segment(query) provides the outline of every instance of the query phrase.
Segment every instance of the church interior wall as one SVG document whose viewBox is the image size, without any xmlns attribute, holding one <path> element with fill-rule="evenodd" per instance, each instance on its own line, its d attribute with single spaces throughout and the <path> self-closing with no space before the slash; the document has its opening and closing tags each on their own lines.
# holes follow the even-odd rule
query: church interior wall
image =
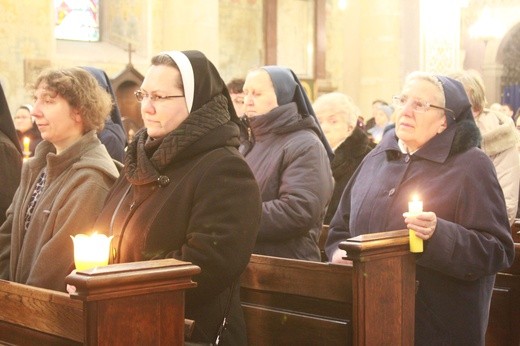
<svg viewBox="0 0 520 346">
<path fill-rule="evenodd" d="M 249 69 L 265 63 L 264 31 L 264 0 L 195 0 L 188 2 L 177 0 L 101 0 L 101 41 L 92 43 L 55 40 L 53 36 L 54 20 L 53 0 L 3 0 L 0 4 L 0 37 L 3 43 L 0 49 L 0 81 L 5 90 L 12 110 L 22 103 L 32 101 L 23 86 L 31 79 L 30 75 L 47 66 L 77 66 L 90 65 L 104 69 L 112 79 L 122 72 L 130 61 L 139 73 L 145 74 L 151 56 L 163 50 L 178 49 L 200 49 L 216 64 L 225 81 L 245 75 Z M 325 0 L 326 24 L 325 77 L 314 80 L 318 93 L 336 90 L 350 95 L 365 114 L 369 113 L 371 103 L 374 98 L 390 99 L 399 90 L 406 73 L 421 68 L 419 7 L 422 0 L 350 0 L 345 2 Z M 451 47 L 460 51 L 460 67 L 477 69 L 483 73 L 491 101 L 499 97 L 501 65 L 496 61 L 501 39 L 489 43 L 484 48 L 481 40 L 468 37 L 467 30 L 487 4 L 502 8 L 495 13 L 509 29 L 519 22 L 520 4 L 513 0 L 467 0 L 461 11 L 460 47 Z M 295 50 L 291 45 L 291 37 L 283 37 L 280 41 Z M 280 4 L 287 6 L 289 0 L 280 0 Z M 299 21 L 308 19 L 292 14 Z M 283 31 L 286 17 L 280 23 Z M 295 54 L 305 52 L 305 48 Z M 129 43 L 132 51 L 129 55 Z"/>
</svg>

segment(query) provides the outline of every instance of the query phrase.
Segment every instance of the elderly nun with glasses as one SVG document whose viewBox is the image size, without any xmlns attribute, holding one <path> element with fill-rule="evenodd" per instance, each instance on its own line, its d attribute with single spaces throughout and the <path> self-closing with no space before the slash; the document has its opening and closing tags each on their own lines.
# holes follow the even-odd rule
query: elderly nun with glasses
<svg viewBox="0 0 520 346">
<path fill-rule="evenodd" d="M 217 338 L 223 345 L 247 345 L 246 331 L 239 295 L 239 277 L 249 262 L 260 222 L 261 205 L 258 186 L 253 174 L 239 151 L 239 121 L 226 86 L 213 64 L 200 51 L 168 51 L 153 57 L 140 89 L 136 93 L 145 127 L 136 133 L 126 152 L 124 170 L 109 196 L 96 224 L 96 229 L 105 230 L 114 237 L 112 241 L 112 263 L 118 263 L 170 258 L 191 262 L 201 268 L 201 273 L 194 277 L 197 287 L 186 292 L 185 317 L 195 321 L 191 342 L 216 343 Z"/>
<path fill-rule="evenodd" d="M 378 146 L 369 153 L 345 189 L 337 211 L 331 222 L 325 251 L 332 262 L 341 263 L 346 252 L 337 248 L 344 239 L 368 233 L 410 228 L 424 243 L 424 251 L 417 256 L 416 265 L 418 286 L 416 295 L 415 326 L 415 341 L 417 345 L 484 345 L 492 292 L 496 273 L 512 264 L 514 249 L 504 197 L 492 163 L 485 153 L 478 148 L 481 138 L 473 117 L 469 100 L 461 83 L 449 78 L 415 71 L 406 78 L 401 95 L 394 98 L 397 114 L 395 128 L 387 132 Z M 423 213 L 408 214 L 408 203 L 416 193 L 423 202 Z"/>
</svg>

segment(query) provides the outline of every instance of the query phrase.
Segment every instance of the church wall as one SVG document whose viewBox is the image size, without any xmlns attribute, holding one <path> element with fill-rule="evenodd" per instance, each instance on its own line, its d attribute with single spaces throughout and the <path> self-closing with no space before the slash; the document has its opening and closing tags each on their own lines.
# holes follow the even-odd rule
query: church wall
<svg viewBox="0 0 520 346">
<path fill-rule="evenodd" d="M 263 23 L 263 5 L 261 0 L 221 0 L 219 3 L 219 40 L 220 44 L 219 49 L 220 67 L 219 72 L 226 83 L 235 78 L 244 78 L 248 71 L 253 68 L 263 65 L 265 50 L 264 46 Z"/>
<path fill-rule="evenodd" d="M 54 42 L 48 39 L 53 33 L 53 27 L 54 19 L 51 15 L 52 1 L 2 0 L 0 4 L 0 38 L 0 80 L 13 114 L 19 105 L 31 101 L 26 95 L 24 85 L 31 81 L 35 70 L 49 65 L 54 53 Z"/>
<path fill-rule="evenodd" d="M 263 16 L 263 0 L 195 0 L 188 2 L 180 0 L 102 0 L 101 31 L 103 41 L 92 43 L 55 40 L 53 36 L 54 22 L 53 0 L 1 0 L 0 5 L 0 37 L 3 43 L 0 47 L 0 81 L 5 89 L 12 110 L 21 103 L 31 101 L 23 87 L 31 72 L 48 65 L 57 66 L 91 65 L 104 69 L 112 79 L 124 70 L 129 61 L 128 43 L 132 45 L 131 63 L 139 72 L 145 74 L 151 56 L 163 50 L 180 49 L 200 49 L 215 63 L 226 82 L 235 77 L 243 77 L 250 68 L 265 64 Z M 391 96 L 399 92 L 404 77 L 408 72 L 420 68 L 421 60 L 419 9 L 420 0 L 348 0 L 346 8 L 340 9 L 338 0 L 326 0 L 326 35 L 325 78 L 317 80 L 318 92 L 337 90 L 350 95 L 362 110 L 366 119 L 370 117 L 371 102 L 378 97 L 390 101 Z M 479 0 L 462 10 L 461 29 L 461 65 L 465 61 L 478 66 L 485 72 L 484 77 L 490 93 L 496 95 L 499 82 L 500 65 L 495 61 L 500 41 L 487 44 L 486 54 L 480 54 L 480 61 L 474 57 L 466 35 L 467 28 L 485 4 L 507 5 L 507 11 L 499 11 L 508 27 L 514 26 L 520 7 L 515 0 Z"/>
<path fill-rule="evenodd" d="M 371 104 L 374 99 L 381 98 L 390 102 L 393 95 L 399 92 L 400 84 L 402 78 L 401 67 L 401 41 L 400 22 L 401 0 L 376 0 L 368 1 L 358 0 L 348 1 L 348 7 L 344 10 L 338 8 L 338 1 L 328 0 L 327 5 L 327 47 L 326 68 L 329 87 L 348 94 L 361 109 L 366 120 L 371 117 Z"/>
</svg>

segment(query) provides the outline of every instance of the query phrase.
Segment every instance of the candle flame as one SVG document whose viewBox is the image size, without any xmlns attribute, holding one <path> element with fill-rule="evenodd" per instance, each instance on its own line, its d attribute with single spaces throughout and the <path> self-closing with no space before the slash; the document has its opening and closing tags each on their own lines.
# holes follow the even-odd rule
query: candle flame
<svg viewBox="0 0 520 346">
<path fill-rule="evenodd" d="M 419 196 L 416 194 L 415 193 L 412 197 L 412 201 L 416 202 L 419 201 Z"/>
</svg>

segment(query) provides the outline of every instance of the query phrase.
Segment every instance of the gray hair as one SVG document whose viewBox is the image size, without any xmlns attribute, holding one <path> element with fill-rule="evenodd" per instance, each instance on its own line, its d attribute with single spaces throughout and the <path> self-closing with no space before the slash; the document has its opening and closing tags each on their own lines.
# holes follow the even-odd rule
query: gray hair
<svg viewBox="0 0 520 346">
<path fill-rule="evenodd" d="M 439 92 L 435 95 L 437 104 L 438 106 L 445 107 L 446 102 L 445 97 L 444 90 L 442 84 L 438 78 L 433 74 L 428 72 L 418 71 L 409 73 L 405 79 L 404 85 L 405 85 L 414 80 L 421 80 L 429 82 L 437 88 Z"/>
</svg>

